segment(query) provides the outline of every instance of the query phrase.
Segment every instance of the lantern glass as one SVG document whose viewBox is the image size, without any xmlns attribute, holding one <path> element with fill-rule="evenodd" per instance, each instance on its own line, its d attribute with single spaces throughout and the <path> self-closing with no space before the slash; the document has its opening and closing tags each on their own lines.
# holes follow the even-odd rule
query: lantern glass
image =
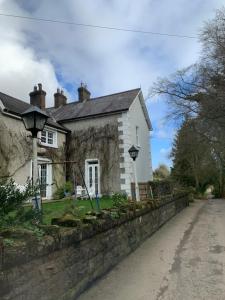
<svg viewBox="0 0 225 300">
<path fill-rule="evenodd" d="M 23 120 L 26 130 L 30 131 L 30 130 L 34 128 L 34 118 L 33 113 L 30 113 L 26 115 L 23 117 Z"/>
<path fill-rule="evenodd" d="M 133 160 L 137 160 L 136 159 L 138 156 L 139 151 L 136 147 L 132 146 L 128 151 L 130 155 L 130 156 Z"/>
<path fill-rule="evenodd" d="M 44 112 L 39 109 L 40 108 L 34 107 L 32 107 L 30 108 L 22 114 L 22 118 L 26 129 L 27 130 L 31 132 L 33 137 L 36 137 L 38 132 L 43 130 L 45 125 L 48 118 L 48 115 Z"/>
<path fill-rule="evenodd" d="M 42 131 L 43 130 L 47 119 L 46 120 L 46 116 L 38 114 L 39 113 L 35 113 L 35 119 L 34 117 L 36 124 L 36 128 L 38 131 Z"/>
</svg>

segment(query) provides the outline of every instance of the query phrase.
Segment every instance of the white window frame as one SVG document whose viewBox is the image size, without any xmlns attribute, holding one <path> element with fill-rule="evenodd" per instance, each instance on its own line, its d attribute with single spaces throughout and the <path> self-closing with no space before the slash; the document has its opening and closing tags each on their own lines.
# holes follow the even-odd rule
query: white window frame
<svg viewBox="0 0 225 300">
<path fill-rule="evenodd" d="M 136 137 L 135 135 L 136 140 L 136 144 L 139 148 L 140 146 L 140 127 L 136 125 L 135 128 L 135 133 Z"/>
<path fill-rule="evenodd" d="M 39 133 L 39 138 L 38 136 L 41 145 L 54 148 L 58 148 L 57 133 L 57 131 L 45 127 L 43 131 Z M 53 134 L 53 143 L 48 143 L 48 134 L 51 133 Z M 44 142 L 41 140 L 42 136 L 42 132 L 45 131 L 46 133 L 46 142 Z"/>
</svg>

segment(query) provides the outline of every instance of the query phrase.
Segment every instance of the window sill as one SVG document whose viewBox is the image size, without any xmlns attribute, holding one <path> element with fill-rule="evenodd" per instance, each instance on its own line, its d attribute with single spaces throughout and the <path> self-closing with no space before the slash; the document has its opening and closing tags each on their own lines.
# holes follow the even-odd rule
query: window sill
<svg viewBox="0 0 225 300">
<path fill-rule="evenodd" d="M 53 148 L 57 149 L 58 147 L 58 145 L 55 145 L 47 144 L 40 142 L 42 143 L 39 143 L 40 146 L 49 148 Z"/>
</svg>

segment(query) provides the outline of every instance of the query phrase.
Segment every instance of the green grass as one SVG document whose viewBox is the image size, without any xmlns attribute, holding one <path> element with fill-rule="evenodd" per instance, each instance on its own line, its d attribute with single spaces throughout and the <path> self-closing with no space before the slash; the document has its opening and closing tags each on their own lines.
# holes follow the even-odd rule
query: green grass
<svg viewBox="0 0 225 300">
<path fill-rule="evenodd" d="M 54 201 L 46 203 L 43 203 L 43 223 L 46 224 L 51 224 L 51 219 L 56 217 L 60 217 L 65 211 L 65 210 L 69 209 L 72 204 L 75 204 L 75 206 L 80 208 L 80 212 L 84 215 L 87 212 L 92 210 L 92 208 L 89 200 L 78 200 L 74 201 L 70 199 L 65 199 L 67 200 L 58 201 Z M 100 209 L 109 208 L 111 208 L 113 204 L 111 198 L 103 198 L 99 200 L 100 204 Z M 95 211 L 97 208 L 96 200 L 92 200 L 92 203 Z"/>
</svg>

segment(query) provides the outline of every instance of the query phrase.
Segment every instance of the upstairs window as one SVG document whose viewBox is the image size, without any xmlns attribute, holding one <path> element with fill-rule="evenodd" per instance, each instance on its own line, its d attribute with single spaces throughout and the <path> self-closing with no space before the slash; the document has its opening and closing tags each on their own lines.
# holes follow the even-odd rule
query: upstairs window
<svg viewBox="0 0 225 300">
<path fill-rule="evenodd" d="M 140 127 L 136 126 L 136 145 L 139 146 L 140 146 L 140 141 L 139 132 L 139 128 Z"/>
<path fill-rule="evenodd" d="M 53 147 L 57 147 L 57 132 L 52 131 L 48 130 L 43 130 L 41 133 L 41 144 L 46 146 Z"/>
</svg>

